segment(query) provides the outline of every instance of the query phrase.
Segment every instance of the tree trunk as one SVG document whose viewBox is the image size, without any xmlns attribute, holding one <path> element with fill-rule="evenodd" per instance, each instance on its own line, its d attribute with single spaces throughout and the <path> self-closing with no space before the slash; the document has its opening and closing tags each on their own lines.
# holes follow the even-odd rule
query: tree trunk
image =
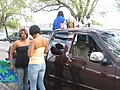
<svg viewBox="0 0 120 90">
<path fill-rule="evenodd" d="M 6 37 L 8 38 L 8 33 L 6 25 L 5 26 Z"/>
</svg>

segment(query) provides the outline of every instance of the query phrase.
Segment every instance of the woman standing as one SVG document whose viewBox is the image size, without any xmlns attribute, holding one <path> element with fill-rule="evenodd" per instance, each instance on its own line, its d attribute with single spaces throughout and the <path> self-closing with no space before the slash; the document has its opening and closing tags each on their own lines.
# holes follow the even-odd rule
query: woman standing
<svg viewBox="0 0 120 90">
<path fill-rule="evenodd" d="M 29 44 L 29 40 L 27 40 L 28 34 L 27 30 L 26 29 L 22 29 L 20 30 L 19 31 L 19 35 L 20 39 L 14 42 L 12 46 L 11 45 L 10 55 L 10 59 L 9 57 L 10 61 L 10 68 L 13 72 L 15 70 L 17 74 L 18 80 L 18 90 L 28 90 L 28 66 L 29 58 L 27 53 Z M 15 69 L 13 64 L 12 62 L 13 58 L 13 57 L 15 50 L 16 52 L 16 56 L 15 65 Z"/>
<path fill-rule="evenodd" d="M 37 90 L 36 87 L 37 83 L 40 90 L 45 90 L 44 81 L 44 76 L 46 68 L 45 60 L 44 59 L 44 55 L 47 54 L 48 50 L 48 44 L 47 39 L 46 39 L 40 35 L 40 28 L 36 25 L 34 25 L 30 27 L 29 32 L 30 34 L 33 38 L 30 43 L 30 46 L 28 51 L 28 55 L 30 59 L 28 67 L 30 82 L 30 89 L 33 90 Z"/>
</svg>

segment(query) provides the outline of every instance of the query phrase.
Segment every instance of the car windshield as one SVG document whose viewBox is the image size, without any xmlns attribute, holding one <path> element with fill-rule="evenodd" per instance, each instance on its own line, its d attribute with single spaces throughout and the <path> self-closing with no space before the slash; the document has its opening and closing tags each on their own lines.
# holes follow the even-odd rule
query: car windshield
<svg viewBox="0 0 120 90">
<path fill-rule="evenodd" d="M 53 31 L 51 30 L 41 30 L 40 34 L 48 40 L 49 43 L 49 41 Z"/>
<path fill-rule="evenodd" d="M 102 37 L 105 43 L 113 54 L 118 58 L 120 58 L 120 35 L 116 33 L 118 33 L 117 31 L 115 34 L 115 31 L 113 35 L 113 33 L 108 35 L 104 35 L 106 34 L 102 35 Z"/>
</svg>

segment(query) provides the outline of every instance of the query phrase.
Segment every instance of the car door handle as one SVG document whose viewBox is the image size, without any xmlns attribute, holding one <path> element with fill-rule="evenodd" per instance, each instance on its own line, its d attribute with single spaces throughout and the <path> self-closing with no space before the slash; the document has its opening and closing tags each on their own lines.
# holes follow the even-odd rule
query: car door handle
<svg viewBox="0 0 120 90">
<path fill-rule="evenodd" d="M 64 66 L 67 67 L 71 67 L 71 65 L 67 63 L 65 63 Z"/>
</svg>

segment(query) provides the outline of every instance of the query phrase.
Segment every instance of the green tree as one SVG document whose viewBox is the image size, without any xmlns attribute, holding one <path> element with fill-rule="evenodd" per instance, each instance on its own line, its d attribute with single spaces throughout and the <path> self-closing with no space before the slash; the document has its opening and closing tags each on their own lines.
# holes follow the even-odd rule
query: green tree
<svg viewBox="0 0 120 90">
<path fill-rule="evenodd" d="M 22 10 L 26 8 L 27 8 L 27 4 L 25 3 L 28 3 L 24 1 L 26 0 L 1 0 L 0 3 L 0 29 L 5 28 L 6 34 L 8 38 L 8 33 L 7 29 L 8 27 L 14 29 L 18 28 L 20 25 L 20 19 L 22 18 L 29 19 L 30 21 L 30 16 L 26 15 L 26 13 L 22 13 L 24 12 Z"/>
<path fill-rule="evenodd" d="M 120 10 L 120 0 L 116 0 L 116 5 L 115 5 L 117 8 L 119 12 Z"/>
<path fill-rule="evenodd" d="M 85 18 L 89 19 L 90 15 L 92 15 L 93 11 L 94 11 L 97 4 L 99 0 L 32 0 L 29 2 L 33 2 L 35 3 L 31 3 L 29 4 L 33 12 L 37 12 L 41 10 L 46 11 L 51 11 L 58 10 L 63 7 L 67 8 L 70 12 L 71 14 L 76 20 L 80 21 L 84 21 Z"/>
</svg>

